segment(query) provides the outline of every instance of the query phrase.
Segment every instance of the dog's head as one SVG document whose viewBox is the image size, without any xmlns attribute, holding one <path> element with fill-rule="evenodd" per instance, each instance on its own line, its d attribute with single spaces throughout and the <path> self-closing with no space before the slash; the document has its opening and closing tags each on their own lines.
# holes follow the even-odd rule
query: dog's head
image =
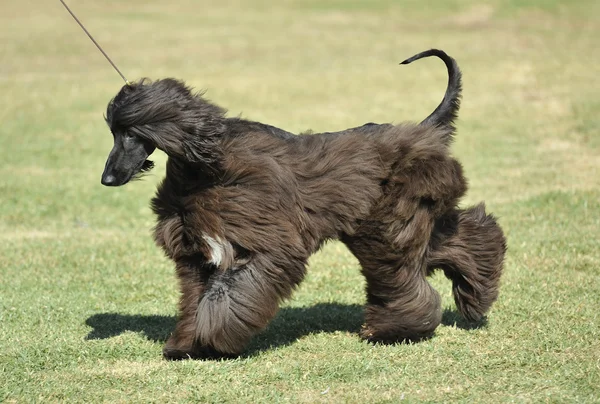
<svg viewBox="0 0 600 404">
<path fill-rule="evenodd" d="M 210 166 L 218 153 L 213 146 L 222 128 L 221 119 L 225 111 L 203 99 L 200 94 L 194 94 L 184 83 L 174 79 L 164 79 L 152 82 L 145 80 L 123 86 L 117 95 L 109 102 L 105 119 L 113 135 L 114 145 L 108 157 L 102 177 L 101 183 L 108 186 L 117 186 L 124 185 L 132 179 L 153 168 L 154 164 L 146 159 L 157 147 L 172 157 L 182 159 L 189 163 L 203 163 Z"/>
<path fill-rule="evenodd" d="M 156 149 L 152 141 L 141 136 L 135 128 L 136 122 L 135 115 L 139 114 L 140 109 L 135 113 L 135 108 L 141 108 L 139 101 L 144 89 L 145 83 L 141 82 L 123 86 L 115 98 L 109 102 L 105 119 L 112 133 L 114 142 L 113 147 L 107 159 L 101 181 L 104 186 L 121 186 L 138 177 L 143 173 L 153 168 L 154 163 L 146 158 Z"/>
<path fill-rule="evenodd" d="M 114 140 L 114 144 L 106 162 L 104 170 L 101 179 L 101 183 L 106 186 L 121 186 L 133 179 L 139 178 L 143 173 L 149 171 L 154 167 L 154 163 L 146 158 L 156 149 L 152 143 L 137 136 L 129 130 L 114 130 L 113 128 L 112 132 Z"/>
</svg>

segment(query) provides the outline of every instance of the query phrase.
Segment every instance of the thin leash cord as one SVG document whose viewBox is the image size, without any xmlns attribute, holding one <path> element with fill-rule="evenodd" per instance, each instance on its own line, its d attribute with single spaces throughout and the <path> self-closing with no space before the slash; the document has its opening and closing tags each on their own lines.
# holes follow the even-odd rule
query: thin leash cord
<svg viewBox="0 0 600 404">
<path fill-rule="evenodd" d="M 96 46 L 108 61 L 122 78 L 128 86 L 131 84 L 121 72 L 106 53 L 104 51 L 88 31 L 63 0 L 60 1 L 66 9 L 87 35 L 90 39 Z"/>
</svg>

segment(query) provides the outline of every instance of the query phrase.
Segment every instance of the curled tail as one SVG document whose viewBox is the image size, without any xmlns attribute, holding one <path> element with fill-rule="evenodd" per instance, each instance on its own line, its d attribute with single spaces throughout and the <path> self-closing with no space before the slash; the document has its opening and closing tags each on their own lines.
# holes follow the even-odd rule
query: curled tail
<svg viewBox="0 0 600 404">
<path fill-rule="evenodd" d="M 430 125 L 447 128 L 453 133 L 455 129 L 454 124 L 460 105 L 460 100 L 462 88 L 461 78 L 462 76 L 459 68 L 455 60 L 451 57 L 447 55 L 444 51 L 436 49 L 431 49 L 413 56 L 400 63 L 403 64 L 409 64 L 424 57 L 436 56 L 440 58 L 446 65 L 448 72 L 448 83 L 444 98 L 434 111 L 426 118 L 421 123 L 421 125 Z"/>
</svg>

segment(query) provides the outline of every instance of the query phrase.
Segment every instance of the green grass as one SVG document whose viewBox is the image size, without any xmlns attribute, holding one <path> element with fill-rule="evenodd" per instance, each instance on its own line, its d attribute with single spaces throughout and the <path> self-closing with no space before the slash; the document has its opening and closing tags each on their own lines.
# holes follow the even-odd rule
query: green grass
<svg viewBox="0 0 600 404">
<path fill-rule="evenodd" d="M 57 2 L 25 1 L 0 3 L 0 401 L 11 402 L 399 402 L 600 402 L 600 161 L 599 122 L 600 4 L 596 1 L 443 1 L 341 0 L 232 1 L 72 1 L 72 7 L 129 78 L 176 76 L 207 90 L 209 97 L 232 112 L 291 130 L 337 130 L 367 122 L 420 120 L 438 104 L 447 81 L 442 63 L 428 59 L 409 66 L 397 66 L 402 59 L 430 47 L 440 47 L 456 57 L 464 73 L 464 99 L 454 153 L 463 163 L 471 185 L 465 204 L 486 200 L 488 208 L 499 216 L 510 244 L 500 297 L 483 328 L 471 329 L 456 315 L 448 282 L 439 275 L 432 280 L 444 298 L 444 320 L 433 339 L 416 345 L 371 346 L 356 336 L 362 322 L 363 284 L 356 261 L 341 244 L 331 243 L 311 259 L 309 276 L 266 331 L 253 341 L 246 354 L 237 360 L 168 362 L 161 359 L 161 347 L 174 325 L 178 295 L 172 265 L 152 243 L 150 231 L 154 220 L 147 203 L 164 171 L 165 156 L 159 156 L 154 175 L 116 190 L 102 187 L 99 180 L 112 140 L 102 117 L 106 104 L 123 83 Z"/>
</svg>

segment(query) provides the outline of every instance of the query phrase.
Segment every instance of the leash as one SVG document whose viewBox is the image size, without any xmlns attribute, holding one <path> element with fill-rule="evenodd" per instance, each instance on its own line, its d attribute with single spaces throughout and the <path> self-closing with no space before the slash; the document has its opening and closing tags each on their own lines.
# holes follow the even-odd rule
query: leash
<svg viewBox="0 0 600 404">
<path fill-rule="evenodd" d="M 126 85 L 130 86 L 131 84 L 121 72 L 101 47 L 87 30 L 84 26 L 67 5 L 63 0 L 59 0 L 87 35 L 105 57 L 125 82 Z"/>
</svg>

